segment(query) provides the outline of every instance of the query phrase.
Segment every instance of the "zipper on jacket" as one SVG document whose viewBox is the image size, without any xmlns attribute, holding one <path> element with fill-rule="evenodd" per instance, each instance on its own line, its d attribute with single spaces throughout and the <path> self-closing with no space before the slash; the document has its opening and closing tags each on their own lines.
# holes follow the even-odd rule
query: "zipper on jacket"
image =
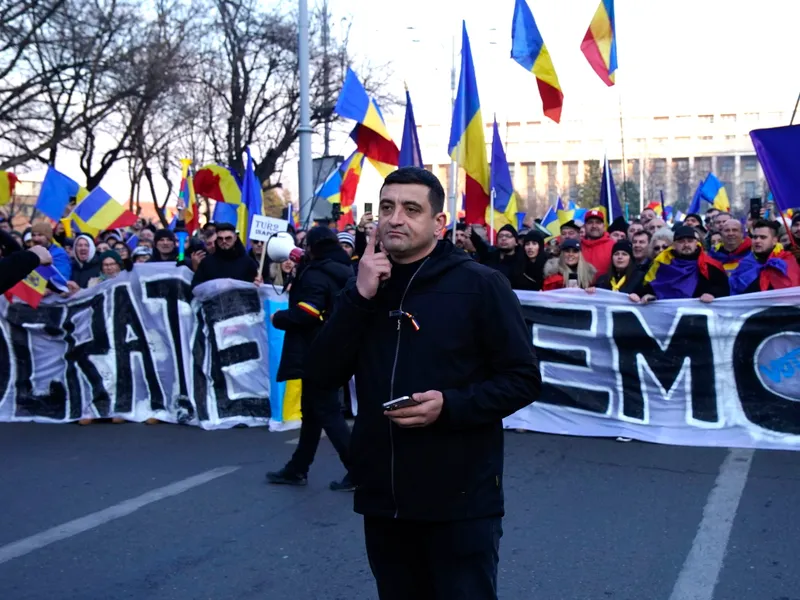
<svg viewBox="0 0 800 600">
<path fill-rule="evenodd" d="M 395 491 L 394 471 L 395 464 L 393 434 L 393 425 L 392 420 L 388 419 L 390 443 L 390 453 L 391 459 L 390 468 L 391 488 L 392 498 L 395 508 L 394 519 L 398 518 L 399 510 L 397 503 Z M 402 321 L 402 316 L 397 317 L 397 335 L 396 346 L 390 381 L 390 391 L 389 400 L 394 400 L 394 387 L 396 371 L 399 356 Z M 411 285 L 419 272 L 431 257 L 427 257 L 411 277 L 404 291 L 400 301 L 399 310 L 402 311 L 404 302 Z"/>
</svg>

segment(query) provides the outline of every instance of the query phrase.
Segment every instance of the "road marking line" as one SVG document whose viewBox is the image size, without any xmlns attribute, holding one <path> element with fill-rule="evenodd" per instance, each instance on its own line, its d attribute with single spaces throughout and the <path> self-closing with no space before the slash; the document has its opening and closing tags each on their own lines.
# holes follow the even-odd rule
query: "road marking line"
<svg viewBox="0 0 800 600">
<path fill-rule="evenodd" d="M 237 471 L 240 466 L 230 466 L 213 469 L 148 492 L 137 497 L 126 500 L 110 507 L 73 520 L 4 546 L 0 547 L 0 564 L 20 557 L 59 541 L 72 537 L 128 515 L 152 503 L 180 494 L 210 481 Z"/>
<path fill-rule="evenodd" d="M 287 444 L 294 445 L 296 445 L 299 443 L 299 437 L 288 440 L 284 442 Z M 321 438 L 328 438 L 324 430 L 321 435 Z"/>
<path fill-rule="evenodd" d="M 715 484 L 708 497 L 699 526 L 690 551 L 684 563 L 669 600 L 713 600 L 714 592 L 723 564 L 730 535 L 743 491 L 746 484 L 754 453 L 752 449 L 730 449 L 720 468 Z"/>
</svg>

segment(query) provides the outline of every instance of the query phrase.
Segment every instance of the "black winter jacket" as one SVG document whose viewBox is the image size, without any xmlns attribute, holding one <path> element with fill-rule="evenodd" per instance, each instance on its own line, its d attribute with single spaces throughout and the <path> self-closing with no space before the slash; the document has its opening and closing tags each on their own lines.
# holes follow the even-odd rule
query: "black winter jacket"
<svg viewBox="0 0 800 600">
<path fill-rule="evenodd" d="M 273 317 L 273 325 L 277 328 L 285 331 L 282 354 L 277 376 L 278 381 L 305 378 L 306 365 L 311 345 L 331 311 L 336 297 L 353 274 L 348 255 L 338 244 L 330 244 L 321 251 L 317 250 L 320 255 L 300 266 L 289 293 L 289 308 L 275 313 Z"/>
<path fill-rule="evenodd" d="M 618 292 L 628 294 L 640 294 L 644 284 L 644 279 L 645 273 L 634 267 L 633 271 L 629 277 L 626 276 L 626 280 Z M 611 282 L 612 274 L 608 273 L 598 277 L 595 286 L 600 289 L 612 290 Z"/>
<path fill-rule="evenodd" d="M 258 264 L 248 256 L 241 241 L 237 239 L 234 246 L 229 251 L 223 251 L 217 246 L 215 252 L 206 256 L 200 263 L 193 277 L 192 284 L 192 289 L 204 282 L 216 279 L 231 279 L 254 283 L 258 270 Z"/>
<path fill-rule="evenodd" d="M 7 256 L 0 258 L 0 294 L 3 294 L 25 278 L 31 272 L 40 265 L 39 257 L 32 252 L 26 251 L 16 251 Z"/>
<path fill-rule="evenodd" d="M 519 302 L 503 274 L 481 265 L 447 241 L 440 242 L 429 257 L 414 265 L 393 265 L 392 276 L 371 301 L 359 296 L 353 279 L 339 297 L 333 313 L 312 347 L 307 376 L 323 387 L 340 387 L 355 373 L 359 408 L 351 438 L 352 474 L 356 482 L 355 511 L 365 515 L 413 520 L 448 521 L 503 515 L 503 418 L 537 399 L 541 382 L 530 329 L 525 323 Z M 392 399 L 430 390 L 442 391 L 444 402 L 438 421 L 424 428 L 398 428 L 384 414 L 382 404 Z"/>
</svg>

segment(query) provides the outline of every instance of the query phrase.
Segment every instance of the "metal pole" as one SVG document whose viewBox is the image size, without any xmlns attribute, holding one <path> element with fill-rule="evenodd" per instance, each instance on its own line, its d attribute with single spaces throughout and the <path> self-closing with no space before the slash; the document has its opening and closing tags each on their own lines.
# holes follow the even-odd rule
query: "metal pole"
<svg viewBox="0 0 800 600">
<path fill-rule="evenodd" d="M 299 25 L 298 48 L 300 91 L 300 124 L 298 128 L 299 146 L 299 202 L 300 218 L 302 223 L 309 222 L 314 193 L 313 184 L 311 145 L 312 129 L 310 125 L 309 59 L 309 17 L 307 0 L 299 0 Z"/>
<path fill-rule="evenodd" d="M 496 191 L 493 186 L 490 193 L 490 230 L 489 235 L 490 241 L 490 245 L 494 246 L 496 241 L 495 238 L 495 209 Z"/>
<path fill-rule="evenodd" d="M 800 94 L 798 94 L 798 96 L 792 115 L 790 122 L 790 125 L 793 125 L 794 120 L 798 110 L 798 106 L 800 106 Z"/>
<path fill-rule="evenodd" d="M 450 201 L 452 225 L 452 240 L 455 245 L 456 239 L 456 234 L 457 208 L 456 198 L 458 193 L 458 160 L 451 160 Z M 455 49 L 456 39 L 455 33 L 452 38 L 451 70 L 450 74 L 451 92 L 451 115 L 454 111 L 456 95 L 456 72 L 455 59 L 456 53 Z"/>
<path fill-rule="evenodd" d="M 330 34 L 329 25 L 328 2 L 323 0 L 322 29 L 323 59 L 322 71 L 323 69 L 323 99 L 326 111 L 330 108 L 330 63 L 329 52 Z M 328 156 L 329 152 L 331 132 L 331 117 L 326 115 L 324 123 L 324 147 L 323 156 Z"/>
<path fill-rule="evenodd" d="M 610 180 L 611 180 L 610 170 L 610 166 L 606 152 L 604 163 L 604 168 L 606 177 L 606 187 L 608 207 L 607 226 L 611 224 L 615 218 L 613 215 L 613 205 L 612 201 Z"/>
<path fill-rule="evenodd" d="M 626 206 L 626 213 L 628 209 L 627 188 L 627 163 L 625 153 L 623 119 L 622 105 L 621 98 L 621 92 L 619 95 L 619 110 L 620 132 L 622 159 L 622 165 L 623 185 L 622 189 L 623 193 L 623 200 Z"/>
</svg>

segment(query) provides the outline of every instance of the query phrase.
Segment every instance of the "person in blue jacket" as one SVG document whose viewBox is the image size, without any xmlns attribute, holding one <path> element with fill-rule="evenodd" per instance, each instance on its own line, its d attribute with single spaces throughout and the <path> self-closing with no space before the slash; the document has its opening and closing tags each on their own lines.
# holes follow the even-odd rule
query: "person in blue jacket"
<svg viewBox="0 0 800 600">
<path fill-rule="evenodd" d="M 52 264 L 58 271 L 62 275 L 65 280 L 70 280 L 72 273 L 71 261 L 65 250 L 53 242 L 53 228 L 49 223 L 43 222 L 35 223 L 31 228 L 31 240 L 34 245 L 40 246 L 48 250 L 52 257 Z"/>
</svg>

